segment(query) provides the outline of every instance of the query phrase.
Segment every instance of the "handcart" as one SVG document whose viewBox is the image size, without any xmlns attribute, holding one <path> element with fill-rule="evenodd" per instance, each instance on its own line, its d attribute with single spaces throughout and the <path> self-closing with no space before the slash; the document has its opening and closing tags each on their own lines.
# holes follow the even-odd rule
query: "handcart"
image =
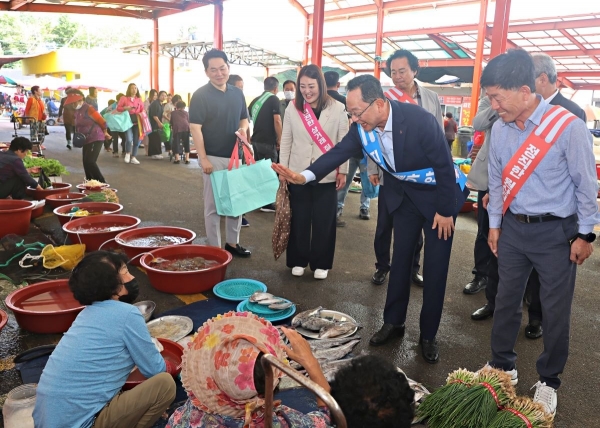
<svg viewBox="0 0 600 428">
<path fill-rule="evenodd" d="M 43 157 L 43 144 L 46 134 L 46 124 L 42 121 L 37 121 L 34 117 L 20 116 L 13 114 L 11 117 L 11 121 L 14 126 L 14 132 L 13 137 L 18 137 L 24 135 L 19 135 L 18 131 L 24 127 L 24 125 L 29 125 L 29 138 L 31 141 L 33 146 L 32 151 L 38 152 L 38 157 Z"/>
</svg>

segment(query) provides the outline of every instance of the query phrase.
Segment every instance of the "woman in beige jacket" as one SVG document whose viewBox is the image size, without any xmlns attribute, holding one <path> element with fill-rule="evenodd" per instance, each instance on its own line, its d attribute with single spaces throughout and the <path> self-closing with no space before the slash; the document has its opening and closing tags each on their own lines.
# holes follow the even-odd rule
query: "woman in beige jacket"
<svg viewBox="0 0 600 428">
<path fill-rule="evenodd" d="M 292 215 L 290 237 L 286 253 L 287 266 L 291 268 L 293 276 L 302 276 L 307 266 L 314 271 L 314 279 L 325 279 L 333 263 L 336 235 L 337 190 L 344 186 L 348 167 L 347 162 L 340 166 L 339 170 L 331 173 L 318 183 L 304 186 L 289 184 L 290 200 Z M 313 133 L 308 131 L 302 118 L 306 106 L 310 106 L 324 132 L 335 146 L 347 133 L 349 129 L 348 117 L 342 104 L 328 96 L 324 77 L 320 68 L 314 65 L 307 65 L 300 70 L 296 87 L 296 99 L 289 103 L 286 109 L 281 141 L 280 154 L 280 163 L 295 172 L 302 172 L 324 153 L 313 137 Z"/>
</svg>

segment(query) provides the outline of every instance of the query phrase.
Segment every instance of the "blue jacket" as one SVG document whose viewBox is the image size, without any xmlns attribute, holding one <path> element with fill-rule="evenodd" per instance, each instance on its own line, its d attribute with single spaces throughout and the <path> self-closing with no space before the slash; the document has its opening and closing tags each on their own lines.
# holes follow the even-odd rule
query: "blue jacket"
<svg viewBox="0 0 600 428">
<path fill-rule="evenodd" d="M 437 185 L 420 184 L 398 180 L 386 171 L 384 182 L 386 189 L 391 189 L 396 197 L 389 197 L 390 191 L 386 193 L 385 203 L 389 212 L 393 212 L 400 207 L 405 193 L 417 207 L 424 217 L 432 221 L 436 212 L 445 217 L 456 215 L 463 204 L 469 192 L 466 187 L 462 192 L 456 181 L 453 162 L 444 133 L 434 116 L 422 108 L 413 104 L 390 101 L 393 118 L 393 133 L 395 165 L 398 172 L 403 172 L 423 169 L 431 167 L 434 171 Z M 362 157 L 362 145 L 356 124 L 353 123 L 348 134 L 335 147 L 312 164 L 308 169 L 316 175 L 316 183 L 339 165 L 352 157 Z"/>
</svg>

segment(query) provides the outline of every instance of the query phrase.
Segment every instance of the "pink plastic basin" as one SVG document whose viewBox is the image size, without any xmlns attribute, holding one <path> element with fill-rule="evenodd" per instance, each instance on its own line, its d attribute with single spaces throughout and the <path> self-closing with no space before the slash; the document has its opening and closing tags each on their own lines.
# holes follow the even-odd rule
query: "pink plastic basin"
<svg viewBox="0 0 600 428">
<path fill-rule="evenodd" d="M 28 234 L 29 226 L 31 219 L 31 214 L 35 203 L 31 201 L 4 199 L 0 199 L 0 238 L 1 238 L 9 234 L 14 234 L 22 236 Z"/>
<path fill-rule="evenodd" d="M 157 338 L 164 348 L 161 354 L 165 360 L 170 362 L 176 369 L 176 373 L 171 374 L 175 377 L 179 374 L 182 368 L 182 358 L 184 350 L 182 346 L 179 344 L 170 340 L 161 338 Z M 137 368 L 131 372 L 122 389 L 125 390 L 129 390 L 142 383 L 146 379 Z"/>
<path fill-rule="evenodd" d="M 61 206 L 68 205 L 72 203 L 85 198 L 85 195 L 78 193 L 68 193 L 64 194 L 55 194 L 46 196 L 46 203 L 53 209 L 57 208 Z"/>
<path fill-rule="evenodd" d="M 72 219 L 78 219 L 82 217 L 74 217 L 69 214 L 74 206 L 84 210 L 88 210 L 102 212 L 105 214 L 117 214 L 123 210 L 123 206 L 117 203 L 101 202 L 82 202 L 62 206 L 54 209 L 53 212 L 58 218 L 61 225 L 64 225 Z"/>
<path fill-rule="evenodd" d="M 225 279 L 227 265 L 232 261 L 232 255 L 226 251 L 217 247 L 198 245 L 179 245 L 159 248 L 142 256 L 140 263 L 146 270 L 147 275 L 152 286 L 157 290 L 173 294 L 192 294 L 210 290 L 215 285 Z M 185 258 L 189 257 L 201 257 L 217 261 L 219 264 L 200 271 L 178 271 L 174 272 L 170 271 L 159 270 L 149 265 L 153 258 L 163 258 L 169 260 Z"/>
<path fill-rule="evenodd" d="M 190 230 L 184 228 L 164 226 L 166 227 L 146 227 L 129 230 L 120 233 L 116 236 L 115 241 L 124 251 L 129 259 L 134 259 L 130 262 L 138 267 L 140 264 L 140 257 L 136 257 L 143 253 L 152 251 L 162 247 L 150 247 L 136 246 L 128 244 L 129 240 L 160 234 L 167 236 L 173 236 L 183 238 L 186 240 L 181 243 L 172 245 L 181 245 L 190 244 L 196 237 L 196 233 Z"/>
<path fill-rule="evenodd" d="M 28 187 L 26 190 L 26 194 L 37 200 L 43 200 L 46 196 L 56 194 L 65 194 L 69 193 L 70 189 L 71 189 L 72 185 L 68 183 L 52 183 L 53 189 L 45 189 L 39 190 Z"/>
<path fill-rule="evenodd" d="M 12 310 L 20 327 L 26 330 L 37 333 L 62 333 L 68 330 L 78 314 L 84 307 L 74 297 L 68 286 L 68 279 L 61 279 L 34 284 L 14 291 L 8 295 L 5 301 L 8 308 Z"/>
<path fill-rule="evenodd" d="M 136 228 L 139 224 L 141 220 L 137 217 L 115 214 L 107 214 L 105 215 L 99 215 L 77 218 L 63 225 L 63 229 L 68 235 L 73 244 L 81 243 L 86 245 L 86 251 L 90 252 L 98 250 L 103 243 L 115 238 L 116 235 L 126 230 Z M 111 231 L 101 231 L 93 232 L 77 231 L 77 229 L 84 228 L 105 228 L 107 227 L 120 227 L 120 229 Z"/>
</svg>

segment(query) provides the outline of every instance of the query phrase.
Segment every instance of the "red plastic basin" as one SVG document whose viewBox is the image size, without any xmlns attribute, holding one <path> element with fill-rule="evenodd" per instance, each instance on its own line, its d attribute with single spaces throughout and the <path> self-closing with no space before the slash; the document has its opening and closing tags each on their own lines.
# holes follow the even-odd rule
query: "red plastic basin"
<svg viewBox="0 0 600 428">
<path fill-rule="evenodd" d="M 101 202 L 82 202 L 62 206 L 54 209 L 53 212 L 58 218 L 61 225 L 64 225 L 72 219 L 78 219 L 81 217 L 73 217 L 69 214 L 73 207 L 77 207 L 81 209 L 95 211 L 101 211 L 105 214 L 117 214 L 123 210 L 123 206 L 117 203 Z"/>
<path fill-rule="evenodd" d="M 85 198 L 85 195 L 78 193 L 68 193 L 64 194 L 55 194 L 46 196 L 46 203 L 53 209 L 66 205 L 70 204 L 75 201 L 80 200 Z"/>
<path fill-rule="evenodd" d="M 14 291 L 7 296 L 5 301 L 8 308 L 12 310 L 20 327 L 26 330 L 37 333 L 62 333 L 68 330 L 78 314 L 84 307 L 74 297 L 68 286 L 68 279 L 61 279 L 34 284 Z"/>
<path fill-rule="evenodd" d="M 161 354 L 165 360 L 170 362 L 178 370 L 173 375 L 174 378 L 180 373 L 182 366 L 183 347 L 179 344 L 170 340 L 161 338 L 157 338 L 164 348 Z M 142 383 L 146 378 L 141 373 L 137 367 L 135 370 L 131 372 L 122 389 L 125 390 L 129 390 Z"/>
<path fill-rule="evenodd" d="M 141 220 L 137 217 L 115 214 L 107 214 L 105 215 L 99 215 L 77 218 L 63 225 L 63 229 L 68 235 L 73 244 L 81 243 L 86 245 L 86 252 L 97 251 L 104 242 L 114 239 L 117 234 L 129 229 L 136 228 L 139 224 Z M 114 231 L 88 232 L 78 232 L 77 229 L 82 228 L 115 227 L 114 226 L 124 227 Z"/>
<path fill-rule="evenodd" d="M 196 237 L 196 233 L 190 230 L 184 228 L 164 226 L 166 227 L 146 227 L 129 230 L 120 233 L 116 236 L 115 241 L 124 251 L 129 259 L 134 259 L 130 262 L 138 267 L 140 264 L 140 257 L 136 257 L 143 253 L 152 251 L 162 247 L 147 247 L 128 245 L 129 240 L 146 237 L 152 235 L 161 234 L 167 236 L 172 236 L 185 238 L 185 241 L 181 243 L 172 245 L 181 245 L 190 244 Z"/>
<path fill-rule="evenodd" d="M 176 246 L 164 247 L 156 249 L 142 256 L 140 262 L 142 266 L 146 269 L 146 273 L 152 286 L 157 290 L 173 294 L 192 294 L 210 290 L 215 285 L 225 279 L 227 265 L 232 261 L 232 256 L 229 252 L 217 247 L 198 245 L 178 245 Z M 202 257 L 217 261 L 219 264 L 200 271 L 178 271 L 174 272 L 170 271 L 159 270 L 148 265 L 153 258 L 163 258 L 169 260 L 187 257 Z"/>
<path fill-rule="evenodd" d="M 39 190 L 28 187 L 26 190 L 26 194 L 37 200 L 43 200 L 46 196 L 56 194 L 68 194 L 72 185 L 68 183 L 52 183 L 53 189 L 45 189 Z"/>
<path fill-rule="evenodd" d="M 0 310 L 0 333 L 8 321 L 8 317 L 7 313 L 2 310 Z"/>
<path fill-rule="evenodd" d="M 8 234 L 25 235 L 28 233 L 32 210 L 36 202 L 29 201 L 6 199 L 0 199 L 0 239 Z"/>
</svg>

